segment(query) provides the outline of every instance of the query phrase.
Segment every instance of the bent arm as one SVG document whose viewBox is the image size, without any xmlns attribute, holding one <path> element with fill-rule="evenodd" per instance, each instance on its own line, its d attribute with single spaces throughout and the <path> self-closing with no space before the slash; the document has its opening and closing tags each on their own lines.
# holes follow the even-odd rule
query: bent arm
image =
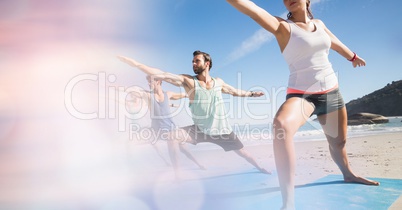
<svg viewBox="0 0 402 210">
<path fill-rule="evenodd" d="M 353 67 L 361 66 L 365 66 L 366 64 L 365 60 L 361 58 L 360 58 L 357 54 L 355 58 L 355 53 L 351 50 L 336 37 L 325 25 L 322 21 L 319 21 L 319 22 L 324 28 L 327 34 L 330 36 L 331 40 L 331 49 L 335 51 L 348 60 L 352 62 Z M 354 57 L 354 61 L 353 59 Z"/>
<path fill-rule="evenodd" d="M 121 56 L 117 56 L 121 61 L 126 63 L 133 67 L 137 68 L 146 74 L 165 81 L 174 85 L 178 86 L 182 86 L 184 81 L 184 80 L 183 76 L 163 71 L 159 69 L 148 66 L 128 57 Z"/>
</svg>

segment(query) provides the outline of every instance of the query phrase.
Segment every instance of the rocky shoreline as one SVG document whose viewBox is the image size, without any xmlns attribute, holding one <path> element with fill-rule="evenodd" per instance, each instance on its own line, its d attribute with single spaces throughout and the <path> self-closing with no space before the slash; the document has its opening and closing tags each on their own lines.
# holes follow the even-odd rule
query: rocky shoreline
<svg viewBox="0 0 402 210">
<path fill-rule="evenodd" d="M 389 121 L 389 119 L 384 116 L 378 114 L 366 113 L 358 113 L 348 116 L 348 125 L 353 125 L 372 124 L 377 124 L 388 123 Z"/>
</svg>

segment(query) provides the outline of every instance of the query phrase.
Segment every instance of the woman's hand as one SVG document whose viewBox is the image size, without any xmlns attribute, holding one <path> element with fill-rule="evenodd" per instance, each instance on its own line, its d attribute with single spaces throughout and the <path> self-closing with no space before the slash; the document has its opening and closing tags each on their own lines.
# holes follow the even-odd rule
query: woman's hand
<svg viewBox="0 0 402 210">
<path fill-rule="evenodd" d="M 361 58 L 357 55 L 356 56 L 356 57 L 354 61 L 352 61 L 352 64 L 354 68 L 356 67 L 365 66 L 366 64 L 365 60 Z"/>
</svg>

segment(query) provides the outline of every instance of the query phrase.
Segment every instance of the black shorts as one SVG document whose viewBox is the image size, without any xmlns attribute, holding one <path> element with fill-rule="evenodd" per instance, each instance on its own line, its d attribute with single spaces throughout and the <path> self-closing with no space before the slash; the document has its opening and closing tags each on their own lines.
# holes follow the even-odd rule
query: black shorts
<svg viewBox="0 0 402 210">
<path fill-rule="evenodd" d="M 314 106 L 314 111 L 312 115 L 316 114 L 318 116 L 322 115 L 327 114 L 340 109 L 344 107 L 345 106 L 341 93 L 340 93 L 338 88 L 336 89 L 324 94 L 287 94 L 286 99 L 288 99 L 292 97 L 297 97 L 302 98 L 306 100 Z"/>
<path fill-rule="evenodd" d="M 202 142 L 209 142 L 217 145 L 221 147 L 226 151 L 238 150 L 243 148 L 244 146 L 237 136 L 232 132 L 229 134 L 214 135 L 210 135 L 203 133 L 196 125 L 192 125 L 190 126 L 182 127 L 181 129 L 185 130 L 189 135 L 192 139 L 191 143 L 195 145 Z"/>
</svg>

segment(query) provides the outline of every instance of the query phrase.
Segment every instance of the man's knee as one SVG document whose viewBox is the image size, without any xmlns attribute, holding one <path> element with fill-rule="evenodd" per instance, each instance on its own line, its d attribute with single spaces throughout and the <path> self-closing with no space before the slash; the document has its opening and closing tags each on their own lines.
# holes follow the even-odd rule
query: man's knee
<svg viewBox="0 0 402 210">
<path fill-rule="evenodd" d="M 192 141 L 192 139 L 186 131 L 182 129 L 179 129 L 171 133 L 171 139 L 173 139 L 177 141 L 182 144 L 186 143 L 187 142 L 191 143 Z"/>
<path fill-rule="evenodd" d="M 237 150 L 233 150 L 235 153 L 244 158 L 249 158 L 250 156 L 244 149 L 244 148 Z"/>
<path fill-rule="evenodd" d="M 329 139 L 329 145 L 331 148 L 332 149 L 343 149 L 346 145 L 346 138 L 333 138 Z"/>
</svg>

